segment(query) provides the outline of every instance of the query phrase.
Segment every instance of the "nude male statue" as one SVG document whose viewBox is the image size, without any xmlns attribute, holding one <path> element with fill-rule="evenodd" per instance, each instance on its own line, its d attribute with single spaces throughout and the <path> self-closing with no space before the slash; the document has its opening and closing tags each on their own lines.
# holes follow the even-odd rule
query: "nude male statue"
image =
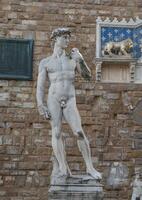
<svg viewBox="0 0 142 200">
<path fill-rule="evenodd" d="M 86 166 L 86 171 L 89 175 L 95 179 L 101 179 L 101 174 L 93 167 L 90 150 L 89 143 L 86 137 L 82 128 L 80 116 L 76 106 L 75 90 L 74 85 L 75 71 L 77 71 L 86 79 L 90 77 L 90 71 L 85 62 L 82 56 L 79 52 L 77 48 L 73 48 L 70 55 L 67 55 L 65 50 L 69 43 L 71 33 L 68 28 L 59 28 L 52 31 L 51 38 L 54 43 L 54 47 L 53 54 L 45 59 L 41 60 L 39 67 L 39 71 L 37 83 L 37 94 L 36 94 L 39 113 L 45 117 L 45 118 L 50 119 L 52 131 L 52 142 L 53 152 L 55 157 L 57 161 L 58 169 L 56 172 L 58 177 L 66 176 L 70 174 L 70 171 L 66 159 L 63 141 L 61 131 L 61 126 L 63 118 L 64 118 L 71 128 L 74 135 L 76 136 L 79 149 L 84 159 Z M 44 105 L 44 89 L 47 75 L 50 83 L 48 94 L 47 102 L 47 106 Z"/>
</svg>

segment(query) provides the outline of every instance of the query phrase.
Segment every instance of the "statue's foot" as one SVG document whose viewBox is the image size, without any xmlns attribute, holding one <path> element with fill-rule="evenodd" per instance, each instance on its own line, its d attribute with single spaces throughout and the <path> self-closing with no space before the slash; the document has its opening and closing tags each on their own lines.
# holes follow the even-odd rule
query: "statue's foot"
<svg viewBox="0 0 142 200">
<path fill-rule="evenodd" d="M 87 169 L 87 173 L 93 177 L 93 178 L 98 180 L 102 179 L 102 174 L 93 168 L 91 169 Z"/>
<path fill-rule="evenodd" d="M 66 173 L 62 171 L 62 173 L 59 169 L 58 174 L 55 175 L 55 173 L 52 177 L 51 175 L 51 183 L 52 185 L 56 185 L 65 184 L 66 180 L 68 176 L 67 177 L 67 173 Z"/>
<path fill-rule="evenodd" d="M 67 177 L 69 174 L 65 171 L 59 171 L 57 175 L 58 178 L 63 177 Z"/>
</svg>

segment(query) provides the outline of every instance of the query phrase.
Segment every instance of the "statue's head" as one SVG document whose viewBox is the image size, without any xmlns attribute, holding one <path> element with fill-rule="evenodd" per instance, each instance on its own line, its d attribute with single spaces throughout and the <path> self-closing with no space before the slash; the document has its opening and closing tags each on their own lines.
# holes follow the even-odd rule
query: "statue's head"
<svg viewBox="0 0 142 200">
<path fill-rule="evenodd" d="M 126 40 L 125 45 L 126 51 L 130 52 L 129 51 L 133 48 L 133 41 L 129 38 L 127 39 Z"/>
<path fill-rule="evenodd" d="M 65 48 L 67 47 L 71 36 L 71 32 L 69 28 L 64 28 L 65 27 L 61 28 L 58 28 L 54 30 L 53 31 L 51 35 L 51 37 L 50 37 L 54 44 L 56 43 L 56 45 L 62 47 L 60 48 Z"/>
</svg>

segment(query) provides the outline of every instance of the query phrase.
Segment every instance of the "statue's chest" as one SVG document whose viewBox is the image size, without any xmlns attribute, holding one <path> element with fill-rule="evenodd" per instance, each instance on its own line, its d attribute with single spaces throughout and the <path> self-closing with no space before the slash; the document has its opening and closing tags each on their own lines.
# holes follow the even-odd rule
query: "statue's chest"
<svg viewBox="0 0 142 200">
<path fill-rule="evenodd" d="M 76 64 L 74 60 L 70 59 L 67 57 L 63 57 L 59 58 L 51 58 L 49 62 L 48 63 L 48 67 L 47 65 L 48 72 L 53 73 L 51 72 L 64 71 L 74 71 L 75 69 Z"/>
</svg>

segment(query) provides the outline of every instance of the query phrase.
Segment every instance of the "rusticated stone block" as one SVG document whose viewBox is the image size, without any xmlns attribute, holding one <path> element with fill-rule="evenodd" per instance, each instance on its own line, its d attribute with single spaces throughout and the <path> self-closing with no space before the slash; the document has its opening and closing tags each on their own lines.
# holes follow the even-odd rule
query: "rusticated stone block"
<svg viewBox="0 0 142 200">
<path fill-rule="evenodd" d="M 41 40 L 46 41 L 48 37 L 47 33 L 45 32 L 36 32 L 36 38 L 37 40 Z"/>
<path fill-rule="evenodd" d="M 0 191 L 0 197 L 3 196 L 7 195 L 6 194 L 6 191 Z"/>
<path fill-rule="evenodd" d="M 13 170 L 17 168 L 18 164 L 15 162 L 6 162 L 4 163 L 3 164 L 3 168 L 5 169 L 9 169 Z"/>
<path fill-rule="evenodd" d="M 135 132 L 132 134 L 132 135 L 134 139 L 141 139 L 142 141 L 142 132 L 137 132 L 139 131 Z"/>
<path fill-rule="evenodd" d="M 14 185 L 15 183 L 15 177 L 13 176 L 5 176 L 4 179 L 4 184 L 9 185 Z"/>
<path fill-rule="evenodd" d="M 140 140 L 135 140 L 134 145 L 134 149 L 142 150 L 142 139 Z"/>
<path fill-rule="evenodd" d="M 7 154 L 16 155 L 18 155 L 22 153 L 23 149 L 23 147 L 11 146 L 7 146 L 6 149 Z"/>
<path fill-rule="evenodd" d="M 9 5 L 3 5 L 2 8 L 2 10 L 7 11 L 11 10 L 11 6 Z"/>
<path fill-rule="evenodd" d="M 141 0 L 138 0 L 136 1 L 137 5 L 138 6 L 142 7 L 142 3 Z"/>
<path fill-rule="evenodd" d="M 3 144 L 12 145 L 12 135 L 4 135 L 3 138 Z"/>
</svg>

